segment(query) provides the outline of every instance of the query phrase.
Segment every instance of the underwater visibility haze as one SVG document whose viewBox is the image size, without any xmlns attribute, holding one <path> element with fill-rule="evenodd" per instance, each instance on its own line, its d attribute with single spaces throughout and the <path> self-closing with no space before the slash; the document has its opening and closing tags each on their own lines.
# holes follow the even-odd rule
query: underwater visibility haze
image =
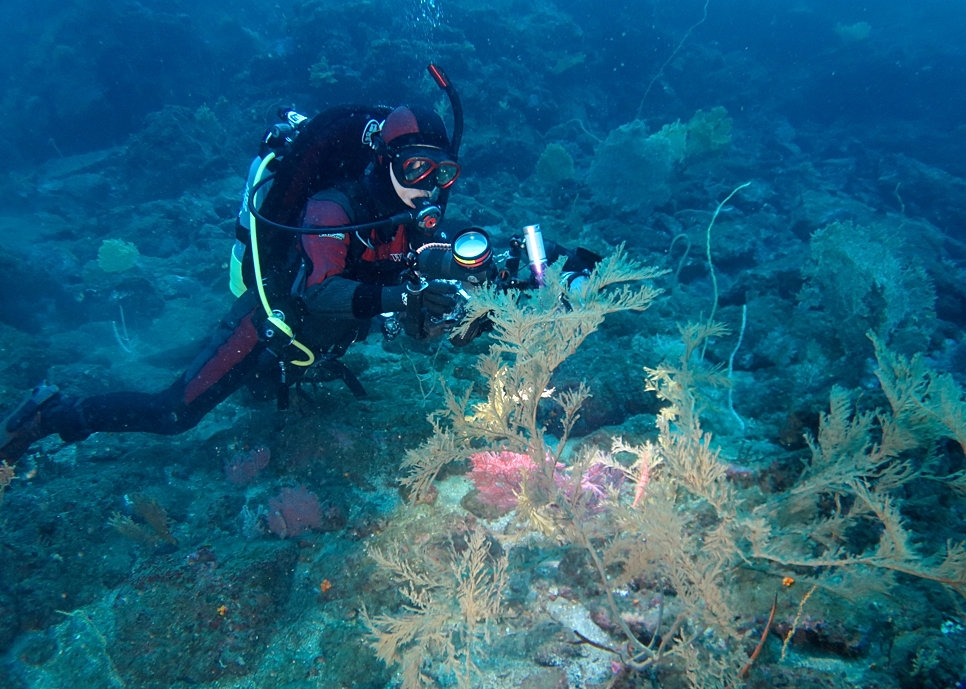
<svg viewBox="0 0 966 689">
<path fill-rule="evenodd" d="M 0 280 L 0 688 L 106 688 L 690 688 L 964 689 L 966 676 L 966 5 L 948 0 L 773 0 L 338 0 L 196 0 L 9 0 L 0 7 L 0 63 L 3 67 Z"/>
</svg>

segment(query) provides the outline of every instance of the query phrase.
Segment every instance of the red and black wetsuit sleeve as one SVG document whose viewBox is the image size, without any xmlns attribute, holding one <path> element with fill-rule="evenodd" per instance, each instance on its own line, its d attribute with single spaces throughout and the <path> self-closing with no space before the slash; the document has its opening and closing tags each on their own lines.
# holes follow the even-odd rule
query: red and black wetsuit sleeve
<svg viewBox="0 0 966 689">
<path fill-rule="evenodd" d="M 338 228 L 353 224 L 348 200 L 343 194 L 320 195 L 308 201 L 301 227 L 328 230 L 317 234 L 300 234 L 300 248 L 307 267 L 301 298 L 310 312 L 315 315 L 336 318 L 369 319 L 382 311 L 381 285 L 361 282 L 345 277 L 349 249 L 352 239 L 350 233 L 338 232 Z"/>
</svg>

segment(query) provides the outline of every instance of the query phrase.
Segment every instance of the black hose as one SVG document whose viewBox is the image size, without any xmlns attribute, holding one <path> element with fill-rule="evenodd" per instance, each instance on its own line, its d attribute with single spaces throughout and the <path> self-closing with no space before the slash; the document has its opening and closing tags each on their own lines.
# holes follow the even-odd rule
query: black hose
<svg viewBox="0 0 966 689">
<path fill-rule="evenodd" d="M 280 224 L 270 220 L 261 214 L 254 204 L 258 191 L 266 184 L 274 179 L 276 175 L 270 175 L 265 177 L 252 187 L 249 192 L 248 205 L 248 210 L 256 219 L 260 227 L 264 226 L 277 230 L 298 234 L 311 234 L 316 235 L 327 232 L 360 232 L 412 222 L 416 217 L 416 213 L 407 211 L 381 220 L 361 224 L 346 226 L 334 226 L 330 228 L 304 228 Z"/>
</svg>

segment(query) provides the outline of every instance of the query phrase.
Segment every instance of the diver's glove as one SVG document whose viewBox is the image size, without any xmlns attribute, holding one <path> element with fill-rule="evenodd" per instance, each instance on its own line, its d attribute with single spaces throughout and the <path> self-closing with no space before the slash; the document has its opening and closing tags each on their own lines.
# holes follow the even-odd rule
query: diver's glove
<svg viewBox="0 0 966 689">
<path fill-rule="evenodd" d="M 443 280 L 431 280 L 422 291 L 423 306 L 432 316 L 441 317 L 453 312 L 458 303 L 458 286 L 452 282 Z"/>
<path fill-rule="evenodd" d="M 408 299 L 408 289 L 406 285 L 381 287 L 381 306 L 379 310 L 380 313 L 400 312 L 406 310 Z"/>
</svg>

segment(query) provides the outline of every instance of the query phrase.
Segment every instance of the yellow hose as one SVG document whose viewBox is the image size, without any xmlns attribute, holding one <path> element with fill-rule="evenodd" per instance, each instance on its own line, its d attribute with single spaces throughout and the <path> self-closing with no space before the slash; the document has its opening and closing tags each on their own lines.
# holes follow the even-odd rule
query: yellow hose
<svg viewBox="0 0 966 689">
<path fill-rule="evenodd" d="M 253 258 L 253 264 L 256 284 L 261 303 L 267 316 L 267 321 L 291 338 L 290 343 L 306 355 L 306 360 L 291 360 L 291 364 L 304 367 L 311 366 L 315 361 L 315 356 L 309 348 L 295 339 L 293 330 L 282 320 L 276 317 L 269 304 L 263 284 L 256 230 L 256 218 L 250 207 L 250 242 Z M 255 188 L 268 165 L 275 157 L 274 151 L 267 155 L 258 167 L 251 186 Z M 252 208 L 255 204 L 255 200 L 251 199 L 250 204 Z"/>
</svg>

